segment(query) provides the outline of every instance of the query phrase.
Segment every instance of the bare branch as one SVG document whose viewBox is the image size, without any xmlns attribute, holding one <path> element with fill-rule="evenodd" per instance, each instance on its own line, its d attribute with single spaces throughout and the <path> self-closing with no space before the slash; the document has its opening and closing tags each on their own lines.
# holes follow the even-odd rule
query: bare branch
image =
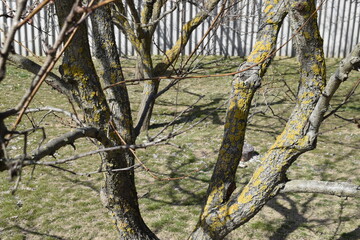
<svg viewBox="0 0 360 240">
<path fill-rule="evenodd" d="M 64 171 L 70 173 L 74 175 L 81 176 L 89 176 L 93 174 L 102 173 L 110 171 L 112 172 L 129 171 L 137 168 L 141 165 L 133 165 L 129 167 L 123 168 L 114 169 L 108 170 L 104 170 L 100 169 L 96 171 L 83 173 L 76 172 L 72 170 L 67 169 L 62 167 L 60 167 L 56 165 L 49 164 L 45 164 L 37 163 L 37 165 L 43 165 L 55 168 L 59 170 Z"/>
<path fill-rule="evenodd" d="M 330 182 L 326 181 L 306 180 L 293 180 L 285 183 L 284 188 L 280 190 L 280 193 L 318 193 L 322 194 L 335 195 L 341 197 L 360 197 L 360 186 L 346 182 Z"/>
<path fill-rule="evenodd" d="M 70 118 L 80 126 L 84 125 L 83 124 L 78 118 L 76 115 L 70 112 L 66 111 L 62 109 L 51 107 L 49 106 L 45 106 L 45 107 L 34 108 L 26 110 L 26 113 L 31 113 L 45 111 L 53 112 L 57 112 L 62 113 Z"/>
<path fill-rule="evenodd" d="M 174 6 L 172 8 L 167 11 L 166 11 L 155 19 L 154 19 L 150 22 L 146 24 L 142 24 L 141 27 L 149 27 L 155 25 L 163 19 L 168 15 L 170 14 L 177 9 L 180 1 L 176 1 Z"/>
<path fill-rule="evenodd" d="M 143 10 L 141 14 L 141 21 L 143 24 L 147 24 L 150 20 L 152 16 L 154 9 L 154 4 L 158 1 L 156 0 L 145 0 L 143 4 L 144 5 Z"/>
<path fill-rule="evenodd" d="M 163 58 L 162 62 L 158 64 L 155 68 L 155 72 L 161 72 L 173 63 L 178 57 L 183 48 L 187 43 L 190 38 L 191 34 L 195 28 L 199 26 L 210 14 L 220 1 L 221 0 L 209 0 L 206 4 L 205 9 L 200 11 L 201 12 L 197 13 L 195 17 L 183 25 L 181 33 L 179 38 L 176 42 L 174 46 L 166 52 L 166 56 Z"/>
<path fill-rule="evenodd" d="M 64 134 L 61 136 L 50 141 L 46 144 L 35 151 L 32 155 L 31 160 L 35 161 L 39 160 L 48 155 L 52 155 L 58 150 L 63 147 L 67 145 L 73 145 L 76 140 L 80 138 L 88 137 L 97 139 L 101 142 L 107 141 L 107 138 L 103 134 L 98 128 L 90 127 L 86 127 L 82 128 L 79 128 L 72 131 Z"/>
<path fill-rule="evenodd" d="M 354 94 L 356 89 L 359 87 L 360 83 L 360 77 L 355 84 L 353 86 L 345 97 L 342 103 L 341 102 L 338 106 L 325 116 L 324 117 L 325 120 L 327 118 L 334 114 L 336 115 L 336 113 L 341 107 L 349 102 L 349 100 L 353 94 Z"/>
<path fill-rule="evenodd" d="M 24 161 L 24 165 L 30 165 L 34 164 L 39 165 L 52 165 L 63 164 L 65 163 L 74 161 L 81 158 L 101 153 L 114 151 L 122 149 L 137 149 L 150 147 L 159 145 L 168 140 L 168 138 L 163 138 L 155 141 L 142 144 L 126 145 L 122 145 L 111 147 L 106 148 L 102 148 L 87 152 L 74 155 L 70 157 L 54 161 L 46 162 L 40 162 L 36 160 L 32 159 Z"/>
<path fill-rule="evenodd" d="M 135 5 L 134 1 L 126 0 L 127 5 L 129 8 L 132 15 L 132 17 L 135 22 L 135 23 L 140 24 L 140 17 L 136 8 Z"/>
<path fill-rule="evenodd" d="M 41 70 L 41 66 L 37 63 L 26 57 L 20 55 L 18 54 L 12 53 L 10 54 L 9 55 L 8 60 L 13 64 L 18 67 L 26 70 L 36 75 L 37 75 L 40 70 Z M 59 92 L 65 95 L 70 99 L 76 97 L 70 93 L 72 87 L 64 81 L 56 74 L 50 71 L 45 80 L 46 83 Z M 77 99 L 74 99 L 75 102 L 79 102 L 81 100 Z"/>
<path fill-rule="evenodd" d="M 36 7 L 32 12 L 25 17 L 21 23 L 19 23 L 18 27 L 20 27 L 26 23 L 37 13 L 48 3 L 52 0 L 45 0 L 38 5 Z"/>
<path fill-rule="evenodd" d="M 116 8 L 114 8 L 113 21 L 114 24 L 127 36 L 129 40 L 132 44 L 137 52 L 140 53 L 141 49 L 141 43 L 137 37 L 137 36 L 134 30 L 126 16 L 125 8 L 122 2 L 123 1 L 117 0 L 119 1 L 115 1 L 115 4 Z"/>
<path fill-rule="evenodd" d="M 324 119 L 324 115 L 328 108 L 331 99 L 333 95 L 339 87 L 341 83 L 347 80 L 349 73 L 353 70 L 360 70 L 360 43 L 355 46 L 353 51 L 344 59 L 340 63 L 340 65 L 336 72 L 331 76 L 329 81 L 326 86 L 314 110 L 309 119 L 310 123 L 310 128 L 308 134 L 307 134 L 312 141 L 316 138 L 320 125 Z M 355 84 L 354 88 L 356 88 L 360 80 Z"/>
<path fill-rule="evenodd" d="M 66 47 L 64 46 L 61 52 L 57 56 L 56 54 L 57 50 L 61 47 L 64 40 L 67 35 L 68 29 L 73 23 L 73 21 L 76 15 L 76 7 L 78 4 L 79 0 L 77 0 L 72 10 L 68 15 L 67 20 L 64 24 L 58 37 L 50 52 L 48 52 L 47 58 L 44 64 L 39 71 L 33 80 L 30 87 L 27 92 L 23 97 L 16 107 L 8 111 L 1 114 L 3 118 L 14 114 L 20 112 L 18 117 L 14 124 L 13 131 L 19 123 L 26 109 L 29 105 L 32 100 L 45 79 L 52 69 Z M 69 43 L 71 40 L 71 35 L 67 41 Z M 75 33 L 77 28 L 74 28 L 73 34 Z"/>
</svg>

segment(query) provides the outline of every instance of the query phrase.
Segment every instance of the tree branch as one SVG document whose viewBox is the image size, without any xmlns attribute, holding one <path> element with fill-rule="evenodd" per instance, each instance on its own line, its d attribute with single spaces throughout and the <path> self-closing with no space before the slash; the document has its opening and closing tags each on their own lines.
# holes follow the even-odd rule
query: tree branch
<svg viewBox="0 0 360 240">
<path fill-rule="evenodd" d="M 5 118 L 14 114 L 20 112 L 11 130 L 15 130 L 17 126 L 20 122 L 24 113 L 44 81 L 55 65 L 55 64 L 65 50 L 67 45 L 71 40 L 73 35 L 78 30 L 78 24 L 73 30 L 72 35 L 68 38 L 66 43 L 63 46 L 63 42 L 67 36 L 69 27 L 72 25 L 74 20 L 77 15 L 76 8 L 80 0 L 76 0 L 76 4 L 74 4 L 69 14 L 67 15 L 66 20 L 60 32 L 58 37 L 50 51 L 48 51 L 46 61 L 37 74 L 33 79 L 31 84 L 29 88 L 15 108 L 9 110 L 0 114 L 0 118 Z M 62 45 L 63 47 L 61 51 L 56 55 L 57 51 Z"/>
<path fill-rule="evenodd" d="M 328 109 L 329 103 L 333 95 L 339 87 L 341 83 L 347 80 L 349 73 L 353 70 L 360 70 L 360 43 L 358 43 L 353 50 L 346 58 L 341 61 L 339 66 L 336 72 L 331 76 L 329 81 L 326 86 L 314 110 L 309 119 L 310 125 L 308 135 L 310 139 L 315 139 L 319 128 L 321 123 L 324 119 L 324 115 Z"/>
<path fill-rule="evenodd" d="M 37 161 L 48 155 L 52 155 L 58 150 L 63 147 L 67 145 L 73 145 L 74 143 L 77 139 L 87 137 L 94 138 L 101 142 L 105 142 L 108 141 L 105 135 L 98 128 L 90 127 L 85 127 L 83 128 L 79 128 L 72 131 L 64 134 L 54 139 L 53 139 L 46 144 L 35 151 L 33 153 L 31 157 L 32 162 L 33 161 Z"/>
<path fill-rule="evenodd" d="M 162 72 L 170 66 L 177 58 L 188 41 L 189 41 L 191 34 L 196 27 L 198 27 L 210 14 L 220 1 L 221 0 L 210 0 L 206 2 L 206 4 L 204 10 L 202 10 L 198 13 L 197 13 L 195 17 L 183 25 L 181 34 L 180 35 L 179 39 L 178 39 L 173 47 L 167 51 L 161 63 L 157 64 L 155 68 L 155 72 L 157 73 Z"/>
<path fill-rule="evenodd" d="M 127 6 L 129 7 L 132 17 L 136 24 L 140 24 L 140 17 L 137 10 L 135 6 L 135 4 L 133 0 L 126 0 Z"/>
<path fill-rule="evenodd" d="M 114 2 L 116 7 L 113 16 L 113 23 L 127 36 L 129 40 L 132 44 L 137 52 L 140 53 L 141 51 L 141 43 L 138 38 L 129 21 L 126 17 L 125 7 L 124 6 L 121 0 L 118 0 Z"/>
<path fill-rule="evenodd" d="M 149 27 L 155 25 L 164 18 L 168 15 L 170 14 L 178 8 L 179 2 L 180 1 L 176 1 L 175 4 L 170 10 L 166 11 L 160 16 L 161 11 L 156 11 L 159 13 L 154 16 L 153 15 L 152 21 L 146 24 L 143 24 L 140 26 L 145 27 Z"/>
<path fill-rule="evenodd" d="M 152 16 L 154 8 L 154 4 L 158 1 L 156 0 L 145 0 L 143 4 L 144 5 L 143 9 L 141 13 L 141 23 L 144 24 L 148 24 Z"/>
<path fill-rule="evenodd" d="M 149 29 L 149 32 L 151 36 L 153 35 L 158 24 L 161 19 L 163 18 L 168 14 L 174 11 L 177 7 L 178 3 L 176 3 L 175 7 L 171 9 L 172 10 L 166 12 L 160 17 L 161 12 L 164 5 L 166 4 L 167 0 L 158 0 L 155 4 L 153 10 L 153 11 L 151 19 L 153 24 L 152 25 Z M 149 24 L 151 24 L 151 22 L 146 23 Z"/>
<path fill-rule="evenodd" d="M 341 197 L 360 197 L 360 186 L 346 182 L 330 182 L 326 181 L 306 180 L 293 180 L 286 183 L 283 189 L 280 190 L 280 193 L 318 193 L 322 194 L 335 195 Z"/>
<path fill-rule="evenodd" d="M 76 115 L 70 112 L 66 111 L 62 109 L 53 107 L 45 106 L 46 107 L 41 107 L 37 108 L 27 109 L 25 113 L 41 112 L 42 111 L 57 112 L 62 113 L 72 119 L 78 126 L 82 126 L 83 124 Z"/>
<path fill-rule="evenodd" d="M 16 66 L 23 69 L 36 75 L 40 70 L 42 67 L 37 63 L 28 58 L 15 53 L 10 53 L 8 59 L 9 61 Z M 45 82 L 60 93 L 66 95 L 69 99 L 74 98 L 77 96 L 73 96 L 70 92 L 72 87 L 64 81 L 56 74 L 50 71 L 45 80 Z M 74 99 L 74 101 L 78 102 L 81 100 L 77 99 Z"/>
</svg>

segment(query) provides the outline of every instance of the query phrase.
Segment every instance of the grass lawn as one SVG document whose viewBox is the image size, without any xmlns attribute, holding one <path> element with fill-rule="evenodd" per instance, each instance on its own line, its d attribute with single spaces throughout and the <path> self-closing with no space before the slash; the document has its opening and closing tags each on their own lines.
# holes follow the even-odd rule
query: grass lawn
<svg viewBox="0 0 360 240">
<path fill-rule="evenodd" d="M 163 145 L 136 151 L 138 156 L 153 173 L 162 178 L 189 176 L 181 180 L 169 181 L 158 181 L 141 168 L 136 168 L 136 179 L 141 210 L 146 223 L 163 240 L 184 240 L 195 226 L 220 145 L 226 108 L 226 101 L 230 91 L 231 77 L 184 80 L 158 99 L 154 111 L 149 136 L 154 136 L 169 123 L 174 122 L 162 135 L 181 128 L 185 129 L 206 116 L 205 120 L 181 135 L 171 140 L 172 145 Z M 0 172 L 0 239 L 117 239 L 110 218 L 100 202 L 99 191 L 102 184 L 103 175 L 76 176 L 50 167 L 26 167 L 17 191 L 13 196 L 10 190 L 16 183 L 9 181 L 7 172 Z M 344 198 L 314 194 L 287 194 L 278 196 L 272 200 L 248 223 L 229 235 L 226 239 L 251 239 L 262 240 L 295 239 L 330 240 L 360 239 L 360 199 Z M 290 169 L 288 175 L 289 179 L 308 179 L 334 181 L 345 181 L 360 185 L 360 130 L 357 125 L 333 116 L 325 121 L 321 129 L 317 149 L 301 156 Z M 253 102 L 246 140 L 255 146 L 257 152 L 264 153 L 281 131 L 295 103 L 295 96 L 299 79 L 296 58 L 276 58 L 269 70 Z M 14 105 L 20 100 L 31 79 L 31 74 L 9 66 L 7 78 L 0 85 L 0 109 L 4 110 Z M 34 124 L 46 128 L 46 141 L 69 130 L 74 124 L 61 113 L 51 113 L 47 115 L 43 112 L 28 114 L 17 130 L 27 130 Z M 200 61 L 201 65 L 196 74 L 225 73 L 235 71 L 242 60 L 237 58 L 206 57 Z M 73 111 L 68 101 L 45 84 L 34 100 L 31 107 L 51 106 Z M 64 168 L 83 173 L 95 171 L 100 167 L 100 156 L 91 156 L 63 165 Z M 343 118 L 360 118 L 360 93 L 358 89 L 349 102 L 337 112 Z M 341 103 L 360 75 L 354 72 L 348 81 L 344 83 L 334 98 L 332 109 Z M 128 86 L 135 118 L 142 91 L 140 84 Z M 35 149 L 45 137 L 42 130 L 28 135 L 27 151 Z M 238 190 L 250 178 L 254 165 L 238 169 Z M 16 138 L 8 148 L 8 153 L 13 156 L 24 151 L 24 139 Z M 96 148 L 89 140 L 82 140 L 75 143 L 77 153 L 89 151 Z M 133 78 L 135 61 L 131 59 L 123 59 L 123 68 L 127 78 Z M 328 77 L 332 74 L 340 61 L 339 59 L 327 59 Z M 73 154 L 73 147 L 67 147 L 58 152 L 55 157 L 60 159 Z M 146 140 L 146 133 L 137 138 L 138 144 Z M 185 110 L 184 114 L 174 121 L 175 116 Z M 165 87 L 168 81 L 163 80 L 161 86 Z M 52 156 L 44 160 L 54 160 Z M 193 105 L 201 97 L 200 101 Z"/>
</svg>

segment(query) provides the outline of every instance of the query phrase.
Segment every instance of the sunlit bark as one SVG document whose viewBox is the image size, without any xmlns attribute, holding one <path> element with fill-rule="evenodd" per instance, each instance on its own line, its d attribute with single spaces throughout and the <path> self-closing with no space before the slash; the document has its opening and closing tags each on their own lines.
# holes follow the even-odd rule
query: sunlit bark
<svg viewBox="0 0 360 240">
<path fill-rule="evenodd" d="M 277 194 L 279 190 L 287 180 L 286 175 L 286 170 L 299 155 L 314 148 L 315 139 L 308 137 L 307 132 L 309 128 L 308 120 L 315 107 L 325 85 L 325 71 L 324 58 L 322 50 L 322 40 L 319 34 L 316 15 L 311 15 L 315 10 L 315 1 L 291 1 L 287 7 L 284 1 L 266 1 L 264 8 L 265 18 L 253 51 L 248 58 L 249 63 L 245 63 L 241 68 L 246 68 L 257 63 L 263 63 L 235 79 L 226 121 L 224 138 L 209 189 L 206 203 L 197 226 L 192 235 L 192 239 L 222 239 L 230 232 L 248 221 L 261 209 L 268 200 Z M 260 82 L 269 61 L 269 55 L 274 48 L 276 41 L 276 36 L 286 12 L 290 12 L 291 22 L 294 32 L 300 30 L 295 38 L 299 58 L 302 79 L 298 95 L 297 103 L 281 135 L 278 136 L 274 144 L 262 158 L 261 162 L 248 183 L 239 194 L 232 195 L 235 183 L 234 178 L 242 147 L 245 131 L 247 116 L 253 94 Z M 234 99 L 237 90 L 239 97 Z M 247 75 L 247 79 L 241 76 Z"/>
</svg>

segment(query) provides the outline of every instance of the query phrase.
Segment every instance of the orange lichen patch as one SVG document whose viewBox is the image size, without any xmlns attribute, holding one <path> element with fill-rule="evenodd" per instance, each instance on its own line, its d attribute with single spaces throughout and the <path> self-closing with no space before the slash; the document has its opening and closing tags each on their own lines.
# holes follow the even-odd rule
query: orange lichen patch
<svg viewBox="0 0 360 240">
<path fill-rule="evenodd" d="M 250 193 L 249 195 L 249 186 L 245 186 L 243 190 L 237 199 L 237 201 L 239 204 L 243 204 L 247 203 L 251 201 L 253 197 Z"/>
<path fill-rule="evenodd" d="M 271 49 L 270 45 L 268 51 L 260 51 L 259 49 L 254 49 L 257 51 L 253 53 L 255 54 L 251 54 L 248 58 L 248 61 L 251 62 L 256 63 L 260 63 L 264 61 L 269 55 L 269 52 Z M 265 49 L 266 46 L 265 46 L 260 47 Z"/>
</svg>

